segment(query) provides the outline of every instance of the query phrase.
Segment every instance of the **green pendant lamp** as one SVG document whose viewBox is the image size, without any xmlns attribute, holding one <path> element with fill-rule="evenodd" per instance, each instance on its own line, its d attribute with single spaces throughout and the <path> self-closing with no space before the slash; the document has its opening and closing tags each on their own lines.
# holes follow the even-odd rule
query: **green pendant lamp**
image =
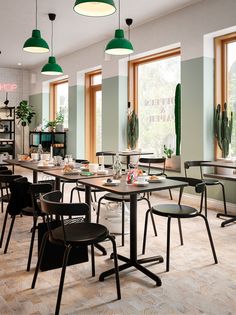
<svg viewBox="0 0 236 315">
<path fill-rule="evenodd" d="M 36 53 L 45 53 L 49 51 L 49 47 L 47 43 L 41 36 L 40 30 L 37 29 L 37 0 L 36 1 L 36 30 L 35 28 L 32 32 L 32 37 L 26 40 L 23 47 L 23 50 L 27 52 Z"/>
<path fill-rule="evenodd" d="M 124 37 L 124 32 L 120 27 L 120 0 L 119 1 L 119 29 L 116 29 L 115 32 L 115 36 L 107 45 L 105 49 L 105 51 L 107 54 L 114 55 L 127 55 L 133 53 L 134 50 L 132 45 L 130 41 Z"/>
<path fill-rule="evenodd" d="M 75 4 L 73 8 L 75 12 L 82 15 L 95 17 L 106 16 L 113 14 L 116 10 L 115 4 L 114 4 L 113 0 L 76 0 Z"/>
<path fill-rule="evenodd" d="M 53 55 L 53 21 L 55 20 L 56 16 L 56 14 L 52 13 L 48 13 L 49 19 L 52 23 L 51 43 L 51 55 L 48 60 L 48 63 L 44 65 L 41 71 L 42 74 L 49 75 L 59 75 L 63 74 L 63 71 L 61 67 L 56 63 L 56 59 Z"/>
</svg>

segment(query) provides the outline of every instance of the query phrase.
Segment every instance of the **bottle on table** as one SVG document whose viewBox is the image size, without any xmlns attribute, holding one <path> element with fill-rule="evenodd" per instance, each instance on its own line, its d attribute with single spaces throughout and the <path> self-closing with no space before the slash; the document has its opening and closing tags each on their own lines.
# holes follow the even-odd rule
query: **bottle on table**
<svg viewBox="0 0 236 315">
<path fill-rule="evenodd" d="M 41 160 L 41 154 L 43 153 L 43 149 L 41 143 L 40 145 L 39 143 L 37 152 L 38 154 L 38 159 Z"/>
<path fill-rule="evenodd" d="M 113 166 L 113 177 L 114 179 L 118 179 L 122 177 L 122 165 L 120 161 L 119 156 L 117 153 L 115 159 Z"/>
</svg>

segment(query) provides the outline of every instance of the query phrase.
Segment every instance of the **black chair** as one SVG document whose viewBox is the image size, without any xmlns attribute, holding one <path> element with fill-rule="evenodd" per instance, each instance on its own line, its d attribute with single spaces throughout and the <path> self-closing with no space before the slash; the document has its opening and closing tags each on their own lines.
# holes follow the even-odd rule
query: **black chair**
<svg viewBox="0 0 236 315">
<path fill-rule="evenodd" d="M 94 245 L 108 239 L 113 243 L 114 264 L 116 272 L 116 280 L 117 298 L 121 299 L 118 264 L 117 259 L 116 244 L 114 238 L 110 236 L 109 232 L 105 226 L 98 224 L 89 222 L 89 208 L 87 204 L 83 203 L 61 203 L 62 193 L 59 191 L 54 191 L 45 194 L 41 198 L 42 209 L 47 215 L 48 231 L 44 236 L 41 246 L 38 260 L 33 279 L 31 287 L 33 289 L 36 283 L 38 273 L 42 259 L 47 239 L 48 240 L 53 243 L 64 247 L 65 249 L 62 268 L 55 312 L 56 315 L 59 314 L 67 263 L 72 248 L 84 245 L 91 245 L 91 250 L 92 276 L 95 276 Z M 62 225 L 52 230 L 50 223 L 54 220 L 51 218 L 55 215 Z"/>
<path fill-rule="evenodd" d="M 206 187 L 211 186 L 220 185 L 222 189 L 224 211 L 225 214 L 227 214 L 226 200 L 225 195 L 225 189 L 223 184 L 217 179 L 209 179 L 203 178 L 203 169 L 202 163 L 205 162 L 210 162 L 208 161 L 185 161 L 184 164 L 185 172 L 185 176 L 188 177 L 187 170 L 191 168 L 192 167 L 198 167 L 200 172 L 200 177 L 204 183 L 205 183 Z M 205 194 L 205 198 L 207 198 L 207 190 L 206 188 Z M 205 214 L 207 217 L 207 209 L 205 209 Z"/>
<path fill-rule="evenodd" d="M 35 235 L 35 233 L 38 228 L 38 218 L 42 218 L 44 224 L 45 222 L 45 214 L 41 209 L 41 204 L 39 199 L 42 194 L 46 193 L 51 191 L 53 187 L 50 183 L 42 183 L 44 182 L 40 183 L 31 184 L 29 188 L 30 190 L 32 201 L 32 205 L 33 225 L 31 231 L 31 237 L 30 246 L 27 265 L 27 271 L 30 271 L 31 262 L 33 250 Z M 22 209 L 22 214 L 25 215 L 31 215 L 31 212 L 28 212 L 27 209 Z"/>
<path fill-rule="evenodd" d="M 116 153 L 112 151 L 100 151 L 96 152 L 97 159 L 98 161 L 98 165 L 100 161 L 99 162 L 99 158 L 100 156 L 104 156 L 104 158 L 106 158 L 110 157 L 110 163 L 109 163 L 106 161 L 105 165 L 104 163 L 105 168 L 112 168 L 114 163 L 114 158 L 116 155 Z"/>
<path fill-rule="evenodd" d="M 202 208 L 205 190 L 205 183 L 201 180 L 193 178 L 177 177 L 167 177 L 170 179 L 188 182 L 189 186 L 193 187 L 195 188 L 195 192 L 201 194 L 200 210 L 197 210 L 196 208 L 180 204 L 181 202 L 183 192 L 183 188 L 180 189 L 180 192 L 178 204 L 165 204 L 155 205 L 146 212 L 144 231 L 143 241 L 143 245 L 142 254 L 145 254 L 146 240 L 148 222 L 148 218 L 149 214 L 162 216 L 168 218 L 167 223 L 167 243 L 166 266 L 166 271 L 169 272 L 170 250 L 170 236 L 171 218 L 178 218 L 179 229 L 180 235 L 181 245 L 183 245 L 183 239 L 182 232 L 181 223 L 180 219 L 185 219 L 189 218 L 200 217 L 204 220 L 206 227 L 211 247 L 215 263 L 217 264 L 218 262 L 210 229 L 207 217 L 202 214 Z"/>
<path fill-rule="evenodd" d="M 10 196 L 9 187 L 6 183 L 0 181 L 0 193 L 1 207 L 1 211 L 3 214 L 4 203 L 8 203 L 9 201 Z M 0 174 L 11 175 L 12 175 L 12 171 L 10 170 L 6 167 L 0 167 Z"/>
<path fill-rule="evenodd" d="M 139 164 L 140 164 L 146 168 L 147 168 L 147 174 L 150 176 L 154 175 L 159 176 L 163 176 L 167 177 L 166 172 L 165 174 L 166 168 L 166 158 L 164 157 L 162 158 L 140 158 L 139 160 Z M 154 166 L 158 167 L 159 172 L 153 172 L 153 167 L 156 167 Z M 169 188 L 169 192 L 171 200 L 173 199 L 172 194 L 170 189 Z M 149 193 L 148 196 L 149 198 Z"/>
<path fill-rule="evenodd" d="M 4 198 L 2 198 L 2 202 L 7 202 L 9 205 L 10 197 L 11 199 L 10 186 L 11 184 L 14 180 L 23 177 L 20 175 L 13 175 L 11 171 L 9 169 L 8 174 L 0 174 L 0 186 L 5 187 L 7 192 Z M 5 233 L 6 225 L 9 213 L 8 212 L 8 207 L 7 210 L 6 210 L 3 222 L 1 235 L 0 242 L 0 249 L 2 246 Z"/>
</svg>

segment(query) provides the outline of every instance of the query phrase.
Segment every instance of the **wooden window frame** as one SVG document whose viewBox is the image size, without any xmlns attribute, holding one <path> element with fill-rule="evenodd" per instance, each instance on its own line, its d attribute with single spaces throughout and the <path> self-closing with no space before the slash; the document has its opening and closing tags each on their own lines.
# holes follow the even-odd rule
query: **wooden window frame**
<svg viewBox="0 0 236 315">
<path fill-rule="evenodd" d="M 236 42 L 236 32 L 234 32 L 222 36 L 216 37 L 214 40 L 214 44 L 215 66 L 215 75 L 214 79 L 215 83 L 214 104 L 214 108 L 219 104 L 223 105 L 227 100 L 228 99 L 227 90 L 228 92 L 227 83 L 227 62 L 228 64 L 227 55 L 227 44 L 231 43 L 232 42 Z M 214 152 L 215 158 L 221 157 L 220 150 L 217 144 L 217 140 L 215 138 L 215 148 Z"/>
<path fill-rule="evenodd" d="M 95 75 L 102 74 L 102 69 L 97 69 L 99 70 L 92 71 L 85 74 L 85 132 L 86 154 L 86 158 L 90 160 L 94 159 L 94 150 L 96 143 L 96 137 L 94 136 L 96 132 L 96 118 L 95 120 L 96 114 L 95 101 L 94 96 L 96 91 L 102 90 L 102 84 L 92 85 L 92 79 Z"/>
<path fill-rule="evenodd" d="M 138 115 L 138 68 L 140 65 L 152 62 L 159 60 L 170 58 L 175 56 L 179 56 L 181 55 L 181 51 L 180 47 L 173 49 L 164 51 L 159 53 L 148 55 L 147 56 L 136 59 L 129 61 L 128 66 L 128 78 L 129 82 L 128 83 L 128 99 L 131 103 L 132 104 L 132 108 Z"/>
<path fill-rule="evenodd" d="M 64 79 L 56 81 L 50 83 L 50 101 L 49 116 L 50 120 L 54 120 L 56 119 L 57 109 L 57 96 L 56 98 L 57 93 L 57 89 L 58 85 L 65 83 L 69 83 L 68 77 L 67 79 Z"/>
</svg>

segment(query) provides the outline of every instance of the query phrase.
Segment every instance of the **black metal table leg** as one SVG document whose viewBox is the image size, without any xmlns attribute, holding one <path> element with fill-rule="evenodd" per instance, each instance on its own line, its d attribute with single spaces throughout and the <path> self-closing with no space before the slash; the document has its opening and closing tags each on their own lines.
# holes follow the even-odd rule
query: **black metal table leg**
<svg viewBox="0 0 236 315">
<path fill-rule="evenodd" d="M 218 213 L 217 213 L 216 217 L 219 218 L 222 216 L 223 217 L 229 218 L 230 219 L 225 220 L 221 223 L 221 227 L 223 227 L 228 224 L 232 223 L 236 221 L 236 216 L 232 214 Z"/>
</svg>

